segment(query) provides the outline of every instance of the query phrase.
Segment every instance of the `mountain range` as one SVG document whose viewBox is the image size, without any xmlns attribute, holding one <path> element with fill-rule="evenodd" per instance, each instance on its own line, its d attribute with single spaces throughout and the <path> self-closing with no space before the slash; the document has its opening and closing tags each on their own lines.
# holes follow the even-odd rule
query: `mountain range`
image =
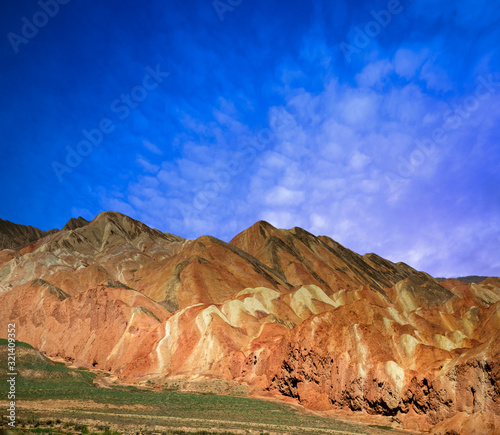
<svg viewBox="0 0 500 435">
<path fill-rule="evenodd" d="M 153 381 L 158 385 L 173 380 L 230 380 L 250 386 L 253 395 L 298 403 L 311 410 L 385 415 L 390 425 L 436 433 L 498 433 L 500 429 L 500 279 L 437 279 L 406 264 L 391 262 L 373 253 L 359 255 L 326 236 L 316 236 L 300 228 L 279 229 L 262 220 L 235 236 L 228 244 L 209 235 L 190 240 L 153 229 L 118 212 L 103 212 L 90 222 L 81 218 L 71 220 L 60 230 L 45 231 L 0 220 L 0 337 L 7 337 L 7 323 L 18 322 L 17 339 L 29 343 L 49 358 L 110 373 L 120 382 L 144 385 Z"/>
</svg>

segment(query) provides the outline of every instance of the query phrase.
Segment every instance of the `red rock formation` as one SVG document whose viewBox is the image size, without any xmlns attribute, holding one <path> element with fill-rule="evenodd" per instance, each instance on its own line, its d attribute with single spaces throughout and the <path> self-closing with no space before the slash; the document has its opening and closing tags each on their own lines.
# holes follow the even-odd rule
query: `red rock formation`
<svg viewBox="0 0 500 435">
<path fill-rule="evenodd" d="M 3 294 L 0 312 L 3 328 L 8 323 L 16 322 L 18 326 L 16 339 L 35 345 L 40 351 L 53 358 L 62 358 L 79 366 L 93 367 L 104 370 L 118 371 L 129 364 L 137 346 L 150 347 L 147 341 L 151 339 L 151 335 L 170 314 L 167 310 L 136 291 L 120 288 L 110 288 L 102 286 L 80 292 L 71 297 L 60 289 L 42 280 L 34 280 Z"/>
<path fill-rule="evenodd" d="M 480 343 L 466 338 L 464 333 L 449 327 L 449 322 L 435 323 L 427 322 L 417 313 L 396 310 L 393 305 L 380 306 L 363 298 L 310 318 L 291 330 L 280 340 L 266 347 L 266 353 L 256 348 L 247 358 L 243 379 L 251 383 L 257 381 L 261 388 L 294 398 L 309 408 L 324 410 L 332 407 L 393 416 L 408 428 L 424 430 L 461 412 L 472 414 L 480 412 L 499 414 L 500 356 L 500 329 L 490 329 L 489 338 Z M 480 312 L 472 326 L 478 332 L 491 322 L 492 312 L 498 313 L 498 303 Z"/>
<path fill-rule="evenodd" d="M 326 237 L 316 237 L 300 228 L 281 230 L 261 221 L 238 235 L 228 244 L 207 235 L 191 241 L 160 232 L 118 213 L 105 212 L 86 225 L 74 225 L 36 241 L 20 251 L 0 250 L 0 335 L 8 331 L 4 323 L 19 322 L 18 339 L 30 343 L 46 355 L 113 372 L 126 382 L 144 382 L 149 379 L 194 378 L 237 380 L 252 386 L 254 393 L 295 400 L 308 408 L 384 415 L 406 428 L 444 433 L 498 433 L 500 408 L 500 278 L 489 278 L 476 284 L 452 280 L 439 281 L 402 263 L 395 264 L 373 254 L 358 255 Z"/>
<path fill-rule="evenodd" d="M 155 300 L 162 302 L 173 311 L 199 303 L 219 303 L 228 297 L 247 287 L 264 286 L 277 289 L 290 289 L 291 285 L 272 269 L 238 248 L 210 236 L 203 236 L 193 241 L 185 242 L 181 250 L 174 256 L 148 265 L 136 274 L 136 282 L 133 287 L 143 292 Z"/>
<path fill-rule="evenodd" d="M 259 221 L 251 227 L 234 237 L 230 243 L 249 253 L 279 273 L 283 279 L 294 285 L 314 284 L 322 288 L 329 294 L 339 290 L 355 288 L 361 285 L 368 284 L 374 288 L 383 292 L 383 288 L 391 285 L 417 271 L 402 263 L 394 264 L 374 254 L 368 254 L 361 256 L 345 248 L 326 236 L 316 237 L 301 228 L 296 227 L 290 230 L 277 229 L 265 221 Z"/>
</svg>

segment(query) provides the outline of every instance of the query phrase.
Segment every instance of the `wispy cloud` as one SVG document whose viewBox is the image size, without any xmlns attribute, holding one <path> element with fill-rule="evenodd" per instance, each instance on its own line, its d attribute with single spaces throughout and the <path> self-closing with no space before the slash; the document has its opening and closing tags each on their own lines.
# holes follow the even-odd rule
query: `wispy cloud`
<svg viewBox="0 0 500 435">
<path fill-rule="evenodd" d="M 3 218 L 47 228 L 61 226 L 76 211 L 88 218 L 106 208 L 120 211 L 160 229 L 191 238 L 207 233 L 227 240 L 260 218 L 280 227 L 301 226 L 317 234 L 326 234 L 358 252 L 374 251 L 396 261 L 401 260 L 434 274 L 453 275 L 472 273 L 500 275 L 496 249 L 500 233 L 499 161 L 500 77 L 499 10 L 484 0 L 437 3 L 429 0 L 401 1 L 402 11 L 391 1 L 390 23 L 379 22 L 388 19 L 389 2 L 287 2 L 219 2 L 232 7 L 221 22 L 211 1 L 195 0 L 189 3 L 152 1 L 133 8 L 70 2 L 16 55 L 6 37 L 0 49 L 6 65 L 0 73 L 5 92 L 1 101 L 2 174 L 5 191 Z M 65 149 L 82 141 L 81 130 L 96 127 L 103 116 L 114 119 L 117 129 L 59 184 L 50 164 L 65 158 Z M 159 65 L 171 74 L 122 121 L 110 110 L 110 103 L 131 93 L 141 82 L 145 65 Z M 15 2 L 6 7 L 0 25 L 6 36 L 18 19 L 34 11 Z M 347 60 L 340 43 L 354 44 L 362 40 L 356 28 L 374 35 Z"/>
<path fill-rule="evenodd" d="M 448 132 L 448 140 L 405 173 L 404 165 L 418 145 L 433 135 L 434 130 L 444 123 L 445 113 L 464 97 L 454 96 L 444 99 L 424 79 L 416 84 L 408 81 L 426 61 L 421 52 L 397 51 L 392 59 L 373 60 L 356 77 L 357 85 L 342 84 L 337 77 L 325 82 L 323 90 L 317 94 L 287 86 L 284 105 L 271 107 L 267 113 L 272 140 L 261 149 L 248 146 L 245 166 L 233 176 L 227 174 L 227 166 L 245 155 L 234 145 L 252 143 L 258 133 L 236 119 L 238 113 L 233 106 L 219 107 L 213 111 L 214 121 L 209 128 L 190 118 L 188 126 L 207 140 L 216 140 L 217 149 L 202 143 L 184 142 L 182 158 L 173 163 L 166 162 L 156 178 L 143 177 L 130 187 L 131 197 L 143 219 L 164 227 L 168 224 L 176 230 L 193 237 L 202 233 L 211 233 L 227 239 L 256 219 L 264 219 L 279 227 L 302 226 L 317 234 L 327 234 L 359 252 L 375 251 L 395 261 L 405 261 L 414 266 L 440 275 L 475 272 L 481 261 L 471 261 L 473 249 L 483 257 L 485 250 L 493 254 L 500 231 L 496 215 L 490 211 L 474 217 L 483 221 L 476 232 L 471 215 L 477 194 L 474 188 L 461 190 L 461 198 L 447 198 L 447 185 L 473 162 L 481 166 L 491 142 L 480 137 L 489 137 L 498 133 L 495 121 L 499 115 L 500 95 L 493 90 L 486 104 L 479 104 L 458 129 Z M 286 129 L 272 129 L 276 115 L 287 120 Z M 396 74 L 403 79 L 397 85 L 393 79 L 386 87 L 386 77 Z M 190 202 L 200 191 L 205 192 L 204 202 Z M 462 258 L 460 251 L 468 252 L 468 265 Z M 487 267 L 494 274 L 497 266 L 490 262 Z M 479 242 L 471 245 L 471 237 L 476 237 Z M 183 215 L 182 208 L 191 208 Z"/>
</svg>

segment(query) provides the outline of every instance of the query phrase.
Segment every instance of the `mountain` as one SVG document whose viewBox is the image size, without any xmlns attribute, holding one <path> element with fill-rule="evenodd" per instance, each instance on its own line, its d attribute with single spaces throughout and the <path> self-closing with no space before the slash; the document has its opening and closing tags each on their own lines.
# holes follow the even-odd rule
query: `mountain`
<svg viewBox="0 0 500 435">
<path fill-rule="evenodd" d="M 15 224 L 9 221 L 0 219 L 0 250 L 8 249 L 17 250 L 22 248 L 48 235 L 56 233 L 60 230 L 54 229 L 48 231 L 44 231 L 32 226 Z M 81 227 L 87 224 L 89 222 L 81 217 L 76 218 L 71 218 L 65 225 L 62 230 L 73 230 Z"/>
<path fill-rule="evenodd" d="M 88 221 L 80 216 L 81 217 L 75 218 L 71 218 L 65 225 L 62 229 L 62 231 L 69 230 L 74 230 L 82 227 L 88 224 Z"/>
<path fill-rule="evenodd" d="M 416 272 L 415 270 L 403 263 L 394 264 L 374 254 L 369 254 L 362 256 L 347 249 L 326 236 L 316 237 L 303 229 L 296 227 L 290 230 L 277 229 L 265 221 L 259 221 L 251 227 L 234 237 L 230 243 L 249 253 L 279 273 L 282 277 L 293 285 L 310 284 L 318 285 L 326 291 L 332 293 L 344 288 L 355 288 L 361 285 L 368 284 L 385 295 L 384 288 Z"/>
<path fill-rule="evenodd" d="M 221 303 L 228 297 L 248 287 L 257 287 L 261 286 L 276 289 L 288 290 L 293 287 L 280 274 L 243 250 L 210 236 L 204 236 L 192 241 L 186 241 L 176 254 L 149 264 L 135 274 L 134 287 L 158 302 L 162 302 L 173 311 L 199 303 Z"/>
<path fill-rule="evenodd" d="M 476 284 L 450 279 L 440 281 L 403 263 L 393 263 L 374 254 L 359 255 L 325 236 L 316 236 L 300 228 L 278 229 L 262 220 L 235 236 L 229 244 L 208 235 L 191 240 L 160 232 L 117 212 L 103 212 L 90 222 L 80 219 L 70 221 L 62 230 L 41 237 L 19 250 L 0 250 L 0 337 L 5 336 L 8 322 L 20 322 L 17 339 L 29 343 L 46 356 L 116 375 L 120 382 L 161 385 L 171 379 L 233 380 L 250 386 L 253 395 L 293 401 L 314 410 L 386 415 L 388 425 L 439 434 L 452 433 L 498 433 L 500 426 L 500 278 L 488 278 Z"/>
<path fill-rule="evenodd" d="M 72 295 L 93 286 L 105 284 L 108 279 L 114 281 L 125 287 L 134 288 L 173 311 L 198 303 L 219 303 L 228 296 L 247 287 L 263 286 L 288 289 L 292 286 L 276 274 L 274 270 L 240 249 L 210 236 L 204 236 L 194 240 L 188 240 L 150 228 L 140 222 L 115 212 L 103 212 L 91 222 L 73 230 L 62 230 L 37 241 L 3 260 L 0 253 L 0 285 L 5 289 L 24 284 L 35 279 L 44 279 Z M 15 261 L 6 261 L 12 259 L 12 255 L 16 256 Z"/>
<path fill-rule="evenodd" d="M 15 250 L 23 247 L 34 241 L 39 239 L 47 235 L 59 231 L 56 229 L 48 231 L 43 231 L 33 226 L 15 224 L 9 221 L 0 219 L 0 250 L 7 249 Z"/>
<path fill-rule="evenodd" d="M 148 264 L 171 256 L 185 240 L 174 235 L 162 233 L 124 215 L 113 212 L 103 212 L 91 222 L 78 228 L 62 230 L 51 234 L 30 244 L 17 252 L 2 256 L 0 251 L 0 286 L 6 289 L 24 284 L 35 279 L 47 279 L 52 284 L 63 289 L 71 295 L 97 285 L 103 284 L 108 280 L 119 282 L 125 287 L 134 281 L 134 273 Z"/>
</svg>

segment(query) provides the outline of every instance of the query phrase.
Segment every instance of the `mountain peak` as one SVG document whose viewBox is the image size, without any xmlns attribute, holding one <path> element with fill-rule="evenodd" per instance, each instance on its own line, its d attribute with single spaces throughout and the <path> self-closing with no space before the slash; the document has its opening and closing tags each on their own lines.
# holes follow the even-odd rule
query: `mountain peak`
<svg viewBox="0 0 500 435">
<path fill-rule="evenodd" d="M 103 221 L 128 219 L 134 220 L 133 219 L 126 215 L 115 211 L 107 210 L 109 211 L 104 211 L 98 214 L 91 222 L 93 223 Z"/>
<path fill-rule="evenodd" d="M 263 226 L 261 227 L 268 228 L 276 228 L 273 225 L 268 222 L 264 220 L 259 220 L 253 225 Z"/>
<path fill-rule="evenodd" d="M 278 229 L 268 222 L 264 220 L 259 220 L 254 224 L 244 231 L 247 231 L 253 229 L 257 229 L 260 231 L 266 231 L 264 232 L 273 231 Z"/>
<path fill-rule="evenodd" d="M 88 224 L 90 222 L 83 218 L 84 217 L 79 216 L 78 218 L 71 218 L 65 225 L 62 229 L 62 231 L 69 230 L 74 230 L 82 227 Z"/>
<path fill-rule="evenodd" d="M 277 231 L 277 228 L 268 222 L 263 220 L 260 220 L 255 223 L 249 227 L 239 233 L 235 236 L 233 238 L 230 243 L 233 244 L 232 242 L 243 238 L 254 238 L 257 236 L 259 239 L 260 237 L 267 238 L 270 233 Z"/>
</svg>

